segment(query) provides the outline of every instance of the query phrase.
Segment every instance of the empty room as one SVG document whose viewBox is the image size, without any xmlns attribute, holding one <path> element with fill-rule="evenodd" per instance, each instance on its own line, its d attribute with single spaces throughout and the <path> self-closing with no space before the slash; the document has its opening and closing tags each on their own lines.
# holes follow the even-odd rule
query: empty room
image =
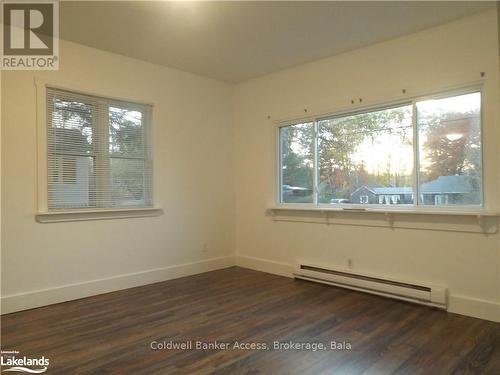
<svg viewBox="0 0 500 375">
<path fill-rule="evenodd" d="M 108 1 L 3 0 L 1 7 L 1 206 L 1 357 L 1 373 L 94 374 L 305 374 L 386 375 L 500 374 L 500 3 L 495 1 Z"/>
</svg>

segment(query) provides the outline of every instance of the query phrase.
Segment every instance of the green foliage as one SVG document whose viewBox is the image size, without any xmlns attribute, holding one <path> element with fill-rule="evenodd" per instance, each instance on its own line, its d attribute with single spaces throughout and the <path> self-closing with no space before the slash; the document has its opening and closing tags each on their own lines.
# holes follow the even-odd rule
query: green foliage
<svg viewBox="0 0 500 375">
<path fill-rule="evenodd" d="M 65 152 L 79 154 L 90 154 L 93 150 L 92 111 L 92 106 L 84 103 L 71 101 L 65 101 L 58 99 L 53 99 L 52 124 L 48 131 L 49 141 L 49 148 L 54 147 L 60 152 Z"/>
<path fill-rule="evenodd" d="M 320 201 L 328 201 L 332 198 L 340 198 L 349 199 L 351 192 L 361 185 L 379 185 L 386 186 L 403 183 L 409 180 L 409 176 L 393 176 L 389 164 L 386 172 L 381 175 L 373 175 L 368 172 L 363 161 L 356 165 L 352 159 L 353 152 L 368 138 L 375 139 L 380 132 L 386 132 L 398 135 L 403 144 L 412 144 L 411 132 L 405 122 L 409 114 L 409 107 L 401 107 L 376 112 L 372 112 L 320 121 L 318 125 L 319 153 L 319 177 Z"/>
<path fill-rule="evenodd" d="M 283 185 L 298 186 L 312 189 L 313 185 L 313 164 L 314 156 L 313 123 L 304 123 L 282 128 L 280 132 L 282 145 L 282 163 L 283 167 L 282 171 L 283 181 Z"/>
<path fill-rule="evenodd" d="M 440 176 L 467 175 L 474 177 L 480 176 L 481 166 L 481 152 L 480 127 L 478 113 L 453 113 L 447 112 L 426 116 L 421 129 L 426 135 L 426 140 L 423 145 L 423 149 L 430 163 L 421 177 L 422 182 L 435 180 Z M 459 137 L 457 139 L 451 138 L 450 140 L 450 135 Z"/>
<path fill-rule="evenodd" d="M 135 116 L 131 116 L 131 112 L 128 110 L 116 108 L 110 108 L 109 114 L 110 152 L 131 155 L 141 155 L 144 153 L 143 136 L 143 130 L 142 123 L 135 112 Z"/>
</svg>

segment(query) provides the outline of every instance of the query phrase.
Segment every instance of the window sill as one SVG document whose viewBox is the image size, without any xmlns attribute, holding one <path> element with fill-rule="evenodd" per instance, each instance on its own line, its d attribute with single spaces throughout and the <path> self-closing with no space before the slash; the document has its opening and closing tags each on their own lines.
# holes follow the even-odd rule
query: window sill
<svg viewBox="0 0 500 375">
<path fill-rule="evenodd" d="M 364 206 L 359 208 L 350 206 L 340 207 L 332 207 L 324 205 L 314 206 L 307 206 L 305 203 L 303 206 L 291 204 L 286 204 L 269 207 L 269 210 L 274 211 L 286 210 L 289 211 L 301 211 L 340 212 L 351 213 L 355 212 L 360 213 L 408 214 L 441 215 L 477 216 L 500 216 L 499 212 L 492 211 L 479 208 L 475 209 L 469 208 L 430 208 L 426 207 L 418 208 L 411 207 L 399 208 L 394 207 L 388 208 L 378 205 L 375 207 L 368 207 Z"/>
<path fill-rule="evenodd" d="M 334 225 L 344 225 L 397 228 L 464 232 L 493 234 L 498 232 L 500 212 L 477 208 L 465 207 L 457 209 L 453 208 L 442 208 L 436 209 L 425 207 L 388 208 L 379 206 L 375 207 L 341 207 L 285 205 L 268 207 L 268 212 L 274 221 L 298 222 Z"/>
<path fill-rule="evenodd" d="M 71 211 L 58 211 L 38 213 L 35 216 L 36 221 L 40 223 L 48 223 L 61 222 L 76 221 L 99 220 L 120 219 L 127 218 L 148 217 L 159 216 L 163 214 L 163 210 L 160 208 L 138 208 L 116 209 L 89 210 Z"/>
</svg>

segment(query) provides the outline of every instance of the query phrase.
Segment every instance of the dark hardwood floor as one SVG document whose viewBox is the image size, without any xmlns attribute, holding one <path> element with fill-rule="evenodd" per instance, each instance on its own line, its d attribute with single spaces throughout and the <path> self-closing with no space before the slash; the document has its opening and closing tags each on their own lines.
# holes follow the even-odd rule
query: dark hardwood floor
<svg viewBox="0 0 500 375">
<path fill-rule="evenodd" d="M 217 271 L 6 315 L 1 318 L 2 350 L 19 350 L 21 355 L 39 357 L 43 355 L 51 360 L 47 374 L 328 374 L 500 374 L 500 324 L 444 312 L 439 310 L 324 285 L 291 279 L 234 267 Z M 151 341 L 164 342 L 229 342 L 230 349 L 151 350 Z M 327 350 L 276 350 L 272 348 L 274 342 L 325 343 Z M 270 350 L 231 349 L 235 341 L 239 343 L 266 343 Z M 346 347 L 350 344 L 351 350 L 330 350 L 331 340 Z"/>
</svg>

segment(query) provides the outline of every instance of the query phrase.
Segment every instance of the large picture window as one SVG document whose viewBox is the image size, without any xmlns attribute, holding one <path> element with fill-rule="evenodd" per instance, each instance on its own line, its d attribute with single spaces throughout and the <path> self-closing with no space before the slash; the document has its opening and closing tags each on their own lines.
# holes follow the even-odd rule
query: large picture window
<svg viewBox="0 0 500 375">
<path fill-rule="evenodd" d="M 149 141 L 149 128 L 150 106 L 142 105 L 74 93 L 62 90 L 47 88 L 47 115 L 48 121 L 47 132 L 48 170 L 47 189 L 49 210 L 65 210 L 96 208 L 152 207 L 151 181 L 152 171 Z"/>
<path fill-rule="evenodd" d="M 481 128 L 481 93 L 477 91 L 457 95 L 412 101 L 398 105 L 349 114 L 316 119 L 310 122 L 281 126 L 279 131 L 280 145 L 280 203 L 311 203 L 333 205 L 378 205 L 399 206 L 403 205 L 448 206 L 482 205 Z"/>
</svg>

